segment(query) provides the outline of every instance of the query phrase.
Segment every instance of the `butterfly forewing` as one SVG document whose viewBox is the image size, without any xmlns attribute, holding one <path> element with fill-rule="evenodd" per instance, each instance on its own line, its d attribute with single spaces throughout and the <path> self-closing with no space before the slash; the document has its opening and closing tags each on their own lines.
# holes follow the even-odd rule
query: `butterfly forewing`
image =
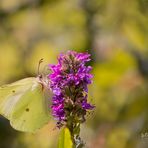
<svg viewBox="0 0 148 148">
<path fill-rule="evenodd" d="M 0 114 L 1 114 L 7 118 L 10 119 L 12 113 L 15 107 L 15 106 L 18 102 L 23 94 L 27 92 L 31 87 L 32 85 L 32 80 L 35 78 L 28 78 L 21 80 L 11 84 L 5 85 L 1 87 L 0 88 Z"/>
</svg>

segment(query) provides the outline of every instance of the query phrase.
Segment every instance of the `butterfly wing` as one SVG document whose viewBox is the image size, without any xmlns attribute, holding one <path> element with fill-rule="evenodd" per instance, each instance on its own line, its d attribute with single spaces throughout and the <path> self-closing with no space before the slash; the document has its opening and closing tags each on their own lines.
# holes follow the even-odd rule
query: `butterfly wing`
<svg viewBox="0 0 148 148">
<path fill-rule="evenodd" d="M 10 120 L 10 123 L 16 130 L 28 132 L 34 132 L 38 129 L 40 128 L 50 120 L 50 118 L 47 100 L 45 99 L 44 94 L 42 87 L 43 86 L 39 83 L 37 78 L 26 78 L 11 84 L 0 87 L 0 114 Z"/>
</svg>

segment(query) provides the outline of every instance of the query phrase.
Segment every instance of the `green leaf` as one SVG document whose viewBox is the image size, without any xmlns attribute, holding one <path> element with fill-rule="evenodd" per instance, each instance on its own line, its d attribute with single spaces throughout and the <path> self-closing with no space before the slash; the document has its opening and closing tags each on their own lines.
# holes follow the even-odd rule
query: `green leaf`
<svg viewBox="0 0 148 148">
<path fill-rule="evenodd" d="M 58 146 L 58 148 L 73 148 L 73 145 L 70 132 L 68 128 L 63 128 L 65 129 L 62 129 L 59 139 Z"/>
</svg>

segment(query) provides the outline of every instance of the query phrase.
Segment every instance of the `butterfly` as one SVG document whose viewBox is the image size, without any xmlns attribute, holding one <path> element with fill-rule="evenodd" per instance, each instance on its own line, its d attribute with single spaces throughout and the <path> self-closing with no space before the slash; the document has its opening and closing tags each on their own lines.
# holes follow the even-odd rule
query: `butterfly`
<svg viewBox="0 0 148 148">
<path fill-rule="evenodd" d="M 43 79 L 42 75 L 40 75 L 36 77 L 31 77 L 20 80 L 10 84 L 6 85 L 0 87 L 0 114 L 9 120 L 12 127 L 17 130 L 25 132 L 31 132 L 33 133 L 38 129 L 42 127 L 46 124 L 48 123 L 51 118 L 49 111 L 49 100 L 48 100 L 51 96 L 49 95 L 49 91 L 46 86 L 47 86 L 47 83 L 45 79 Z"/>
</svg>

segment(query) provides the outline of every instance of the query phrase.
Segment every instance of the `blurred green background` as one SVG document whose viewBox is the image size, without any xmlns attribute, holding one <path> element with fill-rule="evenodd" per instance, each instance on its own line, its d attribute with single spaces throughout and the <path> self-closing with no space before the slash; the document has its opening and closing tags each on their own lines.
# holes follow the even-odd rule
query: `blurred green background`
<svg viewBox="0 0 148 148">
<path fill-rule="evenodd" d="M 42 72 L 47 71 L 43 67 L 49 63 L 56 63 L 56 59 L 59 53 L 63 52 L 70 49 L 82 52 L 87 51 L 92 54 L 92 62 L 90 63 L 93 67 L 93 75 L 94 73 L 93 83 L 90 87 L 89 100 L 96 105 L 96 109 L 92 114 L 88 115 L 88 120 L 83 124 L 81 134 L 86 143 L 87 148 L 148 148 L 148 57 L 148 0 L 59 0 L 0 0 L 0 84 L 9 83 L 25 77 L 36 76 L 38 63 L 41 58 L 44 58 L 44 62 L 42 65 Z M 11 128 L 8 121 L 0 116 L 0 148 L 56 148 L 59 130 L 55 130 L 55 120 L 52 121 L 42 129 L 35 134 L 29 134 L 18 132 Z"/>
</svg>

